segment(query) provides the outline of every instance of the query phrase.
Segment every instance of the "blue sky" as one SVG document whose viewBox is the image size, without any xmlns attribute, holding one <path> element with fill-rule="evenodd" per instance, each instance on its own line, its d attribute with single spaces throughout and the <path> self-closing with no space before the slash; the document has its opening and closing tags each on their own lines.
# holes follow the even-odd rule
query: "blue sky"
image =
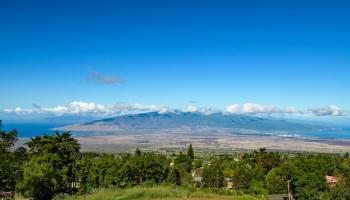
<svg viewBox="0 0 350 200">
<path fill-rule="evenodd" d="M 1 86 L 0 109 L 33 109 L 33 103 L 47 109 L 59 106 L 67 106 L 73 101 L 92 102 L 103 105 L 113 105 L 119 102 L 147 105 L 159 105 L 175 108 L 183 108 L 189 105 L 199 107 L 211 107 L 224 110 L 230 105 L 252 103 L 265 106 L 272 105 L 278 110 L 292 107 L 303 112 L 318 108 L 329 109 L 331 104 L 340 109 L 342 114 L 350 110 L 350 53 L 350 2 L 345 1 L 189 1 L 20 1 L 0 1 L 0 62 Z"/>
</svg>

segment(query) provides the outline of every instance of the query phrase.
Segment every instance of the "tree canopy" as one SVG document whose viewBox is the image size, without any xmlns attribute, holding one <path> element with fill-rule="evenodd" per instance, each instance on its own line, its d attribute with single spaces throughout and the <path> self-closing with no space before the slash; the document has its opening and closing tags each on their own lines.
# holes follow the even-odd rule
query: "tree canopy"
<svg viewBox="0 0 350 200">
<path fill-rule="evenodd" d="M 26 145 L 28 149 L 20 147 L 14 150 L 13 146 L 17 139 L 17 132 L 14 130 L 7 133 L 0 131 L 0 198 L 9 193 L 12 198 L 15 191 L 20 193 L 25 197 L 36 199 L 52 199 L 55 195 L 66 194 L 86 193 L 103 188 L 125 188 L 149 183 L 158 184 L 174 184 L 178 186 L 207 188 L 211 190 L 223 190 L 230 183 L 234 190 L 265 198 L 267 194 L 281 194 L 288 192 L 288 184 L 295 200 L 312 199 L 350 199 L 350 158 L 348 154 L 342 155 L 338 154 L 294 153 L 271 152 L 266 149 L 261 149 L 250 152 L 239 152 L 232 154 L 209 154 L 201 156 L 194 156 L 192 144 L 188 145 L 187 154 L 180 153 L 171 155 L 145 152 L 137 148 L 133 154 L 126 153 L 116 154 L 93 153 L 89 152 L 80 153 L 80 143 L 68 132 L 61 133 L 57 132 L 52 135 L 44 135 L 32 138 Z M 333 186 L 328 185 L 325 179 L 325 175 L 337 177 L 338 182 Z M 201 176 L 201 185 L 194 182 L 194 172 L 201 172 L 195 176 Z"/>
</svg>

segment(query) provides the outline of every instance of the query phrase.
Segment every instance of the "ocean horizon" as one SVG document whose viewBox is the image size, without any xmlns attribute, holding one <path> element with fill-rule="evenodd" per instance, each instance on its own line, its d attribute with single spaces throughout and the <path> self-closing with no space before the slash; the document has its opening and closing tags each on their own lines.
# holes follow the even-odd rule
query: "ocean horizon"
<svg viewBox="0 0 350 200">
<path fill-rule="evenodd" d="M 46 134 L 50 135 L 55 133 L 55 131 L 51 129 L 63 126 L 68 125 L 67 123 L 38 123 L 20 122 L 16 122 L 14 123 L 4 123 L 3 126 L 3 130 L 6 131 L 12 131 L 10 130 L 16 129 L 18 133 L 18 137 L 21 138 L 29 138 Z"/>
</svg>

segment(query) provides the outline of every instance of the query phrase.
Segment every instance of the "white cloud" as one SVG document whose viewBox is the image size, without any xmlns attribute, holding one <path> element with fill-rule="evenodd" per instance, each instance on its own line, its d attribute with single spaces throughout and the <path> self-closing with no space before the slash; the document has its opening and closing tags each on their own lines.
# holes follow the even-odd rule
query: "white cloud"
<svg viewBox="0 0 350 200">
<path fill-rule="evenodd" d="M 239 114 L 266 114 L 277 113 L 278 111 L 276 107 L 272 105 L 261 105 L 253 103 L 246 103 L 242 105 L 238 104 L 229 105 L 226 109 L 226 112 L 230 113 Z"/>
<path fill-rule="evenodd" d="M 286 107 L 288 108 L 284 108 L 282 111 L 282 113 L 293 114 L 302 114 L 303 112 L 299 110 L 294 107 Z"/>
<path fill-rule="evenodd" d="M 44 113 L 58 115 L 64 115 L 68 114 L 73 115 L 109 115 L 125 113 L 138 112 L 166 112 L 169 110 L 167 107 L 158 105 L 147 105 L 137 104 L 119 103 L 112 105 L 105 105 L 99 104 L 92 102 L 74 101 L 65 106 L 46 107 L 39 109 L 23 109 L 19 107 L 15 109 L 4 109 L 4 111 L 8 113 L 23 114 L 37 113 L 42 114 Z"/>
<path fill-rule="evenodd" d="M 4 109 L 3 111 L 7 113 L 20 115 L 31 114 L 49 114 L 61 116 L 62 115 L 89 115 L 102 116 L 122 114 L 146 112 L 158 112 L 163 113 L 171 111 L 176 111 L 176 109 L 171 109 L 167 106 L 150 104 L 142 104 L 118 103 L 111 105 L 98 104 L 93 102 L 74 101 L 64 106 L 61 105 L 52 107 L 42 107 L 36 106 L 35 109 L 28 109 L 19 107 L 12 109 Z M 224 112 L 234 114 L 260 115 L 271 114 L 286 114 L 290 115 L 301 114 L 305 115 L 310 114 L 317 116 L 344 116 L 349 114 L 337 106 L 331 105 L 326 107 L 320 108 L 309 109 L 306 111 L 301 111 L 293 107 L 279 108 L 273 105 L 262 105 L 254 103 L 246 103 L 244 104 L 234 104 L 227 106 Z M 179 111 L 185 112 L 196 112 L 206 114 L 213 114 L 222 111 L 209 107 L 199 107 L 195 105 L 189 105 Z"/>
<path fill-rule="evenodd" d="M 272 105 L 262 105 L 251 103 L 247 103 L 243 105 L 242 108 L 243 113 L 271 113 L 276 112 L 276 108 Z"/>
<path fill-rule="evenodd" d="M 21 114 L 29 114 L 34 112 L 34 110 L 32 109 L 22 109 L 21 107 L 17 107 L 14 109 L 4 109 L 4 112 L 10 113 Z"/>
<path fill-rule="evenodd" d="M 220 111 L 214 108 L 210 107 L 199 107 L 192 105 L 188 105 L 188 106 L 180 111 L 185 112 L 196 112 L 201 113 L 207 115 L 209 115 L 215 113 L 220 112 Z"/>
<path fill-rule="evenodd" d="M 189 105 L 185 108 L 181 110 L 184 112 L 198 112 L 199 108 L 197 106 Z"/>
<path fill-rule="evenodd" d="M 217 109 L 210 107 L 202 107 L 204 108 L 200 108 L 199 111 L 200 112 L 204 114 L 208 115 L 219 112 Z"/>
<path fill-rule="evenodd" d="M 41 110 L 44 112 L 49 112 L 59 114 L 63 114 L 68 110 L 67 107 L 61 106 L 55 106 L 57 107 L 49 108 L 42 108 Z"/>
<path fill-rule="evenodd" d="M 329 105 L 329 106 L 321 108 L 316 108 L 310 109 L 308 110 L 314 114 L 314 115 L 319 116 L 345 116 L 347 113 L 340 108 L 334 105 Z"/>
<path fill-rule="evenodd" d="M 238 104 L 232 104 L 234 105 L 230 105 L 226 107 L 225 111 L 229 113 L 241 113 L 242 108 L 241 108 L 242 106 Z"/>
<path fill-rule="evenodd" d="M 137 104 L 121 103 L 116 103 L 118 104 L 113 104 L 115 105 L 105 107 L 105 110 L 110 114 L 115 114 L 133 112 L 158 112 L 163 113 L 168 111 L 169 110 L 168 107 L 160 105 L 147 105 L 141 104 L 135 103 Z"/>
<path fill-rule="evenodd" d="M 289 107 L 281 109 L 273 105 L 262 105 L 254 103 L 247 103 L 243 104 L 234 104 L 227 106 L 225 110 L 227 113 L 238 114 L 292 114 L 303 113 L 297 109 L 293 107 Z"/>
</svg>

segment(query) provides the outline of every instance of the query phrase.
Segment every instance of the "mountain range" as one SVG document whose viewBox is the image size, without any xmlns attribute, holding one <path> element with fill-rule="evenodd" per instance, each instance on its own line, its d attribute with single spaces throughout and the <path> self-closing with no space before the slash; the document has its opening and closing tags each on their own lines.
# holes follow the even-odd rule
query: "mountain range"
<svg viewBox="0 0 350 200">
<path fill-rule="evenodd" d="M 277 119 L 243 115 L 219 113 L 207 114 L 192 112 L 168 112 L 166 113 L 150 112 L 149 113 L 131 114 L 118 116 L 79 124 L 71 125 L 59 128 L 58 130 L 96 132 L 123 131 L 149 130 L 176 129 L 184 128 L 197 129 L 209 128 L 214 129 L 250 130 L 259 131 L 273 131 L 294 132 L 317 131 L 327 129 L 327 127 L 298 122 L 294 122 L 286 120 Z"/>
</svg>

